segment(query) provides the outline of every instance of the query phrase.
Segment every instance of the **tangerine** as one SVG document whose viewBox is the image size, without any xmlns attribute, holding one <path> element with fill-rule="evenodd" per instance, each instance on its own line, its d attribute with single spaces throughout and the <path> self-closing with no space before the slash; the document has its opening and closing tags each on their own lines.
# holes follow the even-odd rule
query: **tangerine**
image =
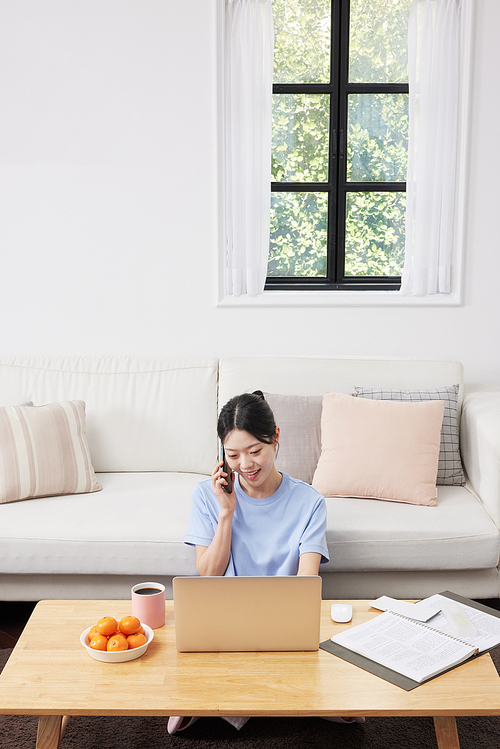
<svg viewBox="0 0 500 749">
<path fill-rule="evenodd" d="M 118 628 L 117 622 L 115 618 L 108 616 L 99 620 L 96 626 L 99 633 L 106 636 L 113 634 Z"/>
<path fill-rule="evenodd" d="M 94 625 L 90 630 L 88 634 L 89 640 L 90 641 L 94 635 L 100 634 L 99 630 L 97 629 L 97 625 Z"/>
<path fill-rule="evenodd" d="M 127 650 L 129 646 L 127 641 L 125 637 L 117 636 L 111 636 L 107 642 L 107 651 L 115 652 Z"/>
<path fill-rule="evenodd" d="M 138 632 L 141 626 L 141 622 L 137 617 L 133 616 L 127 616 L 122 618 L 119 624 L 119 630 L 126 635 L 134 634 Z"/>
<path fill-rule="evenodd" d="M 115 637 L 121 638 L 125 640 L 127 639 L 125 635 L 119 630 L 115 631 L 110 637 L 112 637 L 117 638 Z"/>
<path fill-rule="evenodd" d="M 128 647 L 132 649 L 139 647 L 146 644 L 147 640 L 146 635 L 139 633 L 135 633 L 127 636 Z"/>
<path fill-rule="evenodd" d="M 107 650 L 108 642 L 107 638 L 104 635 L 98 634 L 93 636 L 89 643 L 89 647 L 95 650 L 105 651 Z"/>
</svg>

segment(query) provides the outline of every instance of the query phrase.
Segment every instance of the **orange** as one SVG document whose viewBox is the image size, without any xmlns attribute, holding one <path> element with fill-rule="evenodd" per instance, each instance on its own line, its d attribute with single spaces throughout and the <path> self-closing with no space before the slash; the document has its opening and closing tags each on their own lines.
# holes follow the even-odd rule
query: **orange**
<svg viewBox="0 0 500 749">
<path fill-rule="evenodd" d="M 122 651 L 127 650 L 129 646 L 127 641 L 124 637 L 118 636 L 111 636 L 107 642 L 107 651 L 113 651 L 111 652 Z"/>
<path fill-rule="evenodd" d="M 145 635 L 140 633 L 136 633 L 128 636 L 127 639 L 128 643 L 128 647 L 132 649 L 139 647 L 143 645 L 148 641 Z"/>
<path fill-rule="evenodd" d="M 90 630 L 88 636 L 90 641 L 94 635 L 100 634 L 98 628 L 97 630 L 97 625 L 94 625 Z"/>
<path fill-rule="evenodd" d="M 96 626 L 99 633 L 106 636 L 112 634 L 116 631 L 118 627 L 117 622 L 113 617 L 107 616 L 99 620 Z"/>
<path fill-rule="evenodd" d="M 111 636 L 114 637 L 120 637 L 124 639 L 126 639 L 126 635 L 122 633 L 118 628 Z"/>
<path fill-rule="evenodd" d="M 92 637 L 89 644 L 90 648 L 96 650 L 107 651 L 108 641 L 104 635 L 98 634 Z"/>
<path fill-rule="evenodd" d="M 108 636 L 108 641 L 112 639 L 120 639 L 124 641 L 126 644 L 127 640 L 127 639 L 125 635 L 119 631 L 118 631 L 114 633 L 109 637 Z"/>
<path fill-rule="evenodd" d="M 135 633 L 139 631 L 141 624 L 140 620 L 136 617 L 132 616 L 127 616 L 122 618 L 119 624 L 119 630 L 126 635 L 130 635 Z"/>
</svg>

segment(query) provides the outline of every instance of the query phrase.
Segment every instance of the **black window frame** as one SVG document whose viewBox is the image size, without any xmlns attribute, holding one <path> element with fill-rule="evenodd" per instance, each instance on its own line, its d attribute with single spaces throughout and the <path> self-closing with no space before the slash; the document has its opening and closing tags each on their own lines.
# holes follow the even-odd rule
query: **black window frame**
<svg viewBox="0 0 500 749">
<path fill-rule="evenodd" d="M 348 83 L 348 77 L 350 20 L 349 16 L 350 0 L 331 0 L 331 40 L 330 83 L 318 84 L 273 84 L 273 94 L 330 94 L 330 121 L 328 182 L 315 183 L 295 182 L 271 182 L 271 192 L 328 192 L 327 268 L 326 277 L 284 277 L 274 276 L 266 278 L 265 291 L 314 291 L 318 290 L 337 291 L 399 291 L 401 283 L 401 276 L 353 277 L 344 275 L 346 198 L 348 192 L 406 192 L 406 182 L 348 182 L 346 178 L 348 117 L 348 98 L 350 94 L 409 94 L 409 83 Z"/>
</svg>

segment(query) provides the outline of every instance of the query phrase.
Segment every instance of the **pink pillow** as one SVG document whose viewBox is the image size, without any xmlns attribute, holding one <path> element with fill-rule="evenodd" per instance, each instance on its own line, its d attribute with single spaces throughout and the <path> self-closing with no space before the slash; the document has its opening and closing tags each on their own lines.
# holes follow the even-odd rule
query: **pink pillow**
<svg viewBox="0 0 500 749">
<path fill-rule="evenodd" d="M 444 401 L 407 402 L 367 400 L 336 393 L 324 393 L 321 422 L 322 451 L 311 485 L 325 496 L 372 498 L 431 506 L 436 506 L 436 482 L 444 406 Z"/>
</svg>

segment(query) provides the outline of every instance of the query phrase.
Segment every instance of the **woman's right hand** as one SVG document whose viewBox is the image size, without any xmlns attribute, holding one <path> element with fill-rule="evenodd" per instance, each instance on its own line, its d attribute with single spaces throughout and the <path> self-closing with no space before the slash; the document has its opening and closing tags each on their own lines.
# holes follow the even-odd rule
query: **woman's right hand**
<svg viewBox="0 0 500 749">
<path fill-rule="evenodd" d="M 196 565 L 198 573 L 202 576 L 221 576 L 225 574 L 230 560 L 231 551 L 232 525 L 234 511 L 236 507 L 236 493 L 235 488 L 229 495 L 222 486 L 227 485 L 226 474 L 223 470 L 223 461 L 220 461 L 215 467 L 211 475 L 213 491 L 220 505 L 220 510 L 214 536 L 208 547 L 196 546 Z"/>
<path fill-rule="evenodd" d="M 233 490 L 231 493 L 227 493 L 223 487 L 228 485 L 227 478 L 228 474 L 223 471 L 223 461 L 220 461 L 215 467 L 212 473 L 212 489 L 218 500 L 222 510 L 233 513 L 236 506 L 236 494 L 233 483 Z M 234 479 L 234 472 L 231 477 Z"/>
</svg>

